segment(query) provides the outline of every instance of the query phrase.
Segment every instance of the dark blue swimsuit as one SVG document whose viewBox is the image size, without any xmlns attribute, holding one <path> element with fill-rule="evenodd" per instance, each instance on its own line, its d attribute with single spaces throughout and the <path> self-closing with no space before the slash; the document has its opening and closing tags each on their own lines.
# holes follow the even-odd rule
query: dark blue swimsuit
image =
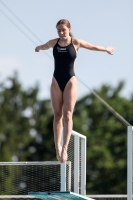
<svg viewBox="0 0 133 200">
<path fill-rule="evenodd" d="M 60 38 L 59 38 L 53 49 L 53 53 L 55 65 L 54 73 L 53 75 L 57 82 L 62 92 L 64 91 L 65 87 L 72 76 L 75 76 L 74 69 L 74 62 L 76 58 L 76 51 L 74 47 L 72 41 L 72 37 L 71 39 L 71 43 L 67 46 L 63 47 L 58 44 Z"/>
</svg>

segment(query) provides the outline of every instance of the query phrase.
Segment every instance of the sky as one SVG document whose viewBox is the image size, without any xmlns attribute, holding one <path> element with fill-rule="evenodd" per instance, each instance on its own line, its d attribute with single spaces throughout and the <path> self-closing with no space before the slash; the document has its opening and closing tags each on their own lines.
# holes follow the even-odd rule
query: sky
<svg viewBox="0 0 133 200">
<path fill-rule="evenodd" d="M 122 91 L 121 95 L 125 97 L 130 98 L 133 93 L 133 58 L 132 54 L 133 40 L 133 11 L 132 13 L 133 4 L 133 0 L 85 0 L 81 1 L 75 0 L 69 0 L 65 1 L 59 0 L 18 0 L 0 0 L 0 78 L 0 82 L 4 81 L 8 77 L 13 76 L 14 72 L 17 71 L 19 80 L 25 90 L 38 84 L 40 89 L 39 96 L 40 99 L 50 99 L 50 87 L 54 69 L 54 62 L 52 53 L 52 49 L 45 51 L 35 52 L 35 47 L 44 43 L 51 39 L 57 38 L 56 23 L 61 19 L 67 19 L 71 22 L 73 36 L 91 43 L 106 47 L 111 46 L 115 47 L 115 51 L 113 55 L 110 55 L 105 52 L 100 52 L 83 49 L 79 49 L 75 67 L 75 74 L 86 84 L 92 89 L 99 89 L 104 84 L 109 85 L 115 88 L 120 81 L 124 81 L 125 85 Z M 78 81 L 78 99 L 89 93 L 88 89 Z M 7 87 L 11 84 L 7 81 Z"/>
</svg>

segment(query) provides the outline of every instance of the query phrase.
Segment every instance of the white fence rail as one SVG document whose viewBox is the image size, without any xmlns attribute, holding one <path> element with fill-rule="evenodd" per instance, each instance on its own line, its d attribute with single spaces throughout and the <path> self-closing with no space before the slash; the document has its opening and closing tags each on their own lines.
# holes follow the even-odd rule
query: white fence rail
<svg viewBox="0 0 133 200">
<path fill-rule="evenodd" d="M 72 135 L 74 135 L 74 170 L 75 174 L 74 179 L 74 192 L 78 194 L 79 194 L 79 188 L 80 190 L 80 194 L 82 195 L 86 195 L 86 136 L 85 136 L 74 131 L 72 131 Z M 80 180 L 81 182 L 79 186 L 79 177 L 82 180 Z"/>
<path fill-rule="evenodd" d="M 39 190 L 45 190 L 45 185 L 48 185 L 46 191 L 53 189 L 57 191 L 71 191 L 82 195 L 86 195 L 86 136 L 76 132 L 77 131 L 72 131 L 72 135 L 70 140 L 70 144 L 68 148 L 68 161 L 62 165 L 59 161 L 26 162 L 0 162 L 0 173 L 2 178 L 0 188 L 0 198 L 5 198 L 8 196 L 16 198 L 20 196 L 26 196 L 28 192 L 34 191 L 34 189 Z M 8 181 L 11 183 L 9 189 L 8 186 L 9 186 Z"/>
<path fill-rule="evenodd" d="M 132 200 L 132 188 L 133 184 L 132 186 L 133 180 L 133 158 L 132 160 L 133 154 L 133 128 L 132 126 L 128 126 L 127 129 L 127 200 Z"/>
</svg>

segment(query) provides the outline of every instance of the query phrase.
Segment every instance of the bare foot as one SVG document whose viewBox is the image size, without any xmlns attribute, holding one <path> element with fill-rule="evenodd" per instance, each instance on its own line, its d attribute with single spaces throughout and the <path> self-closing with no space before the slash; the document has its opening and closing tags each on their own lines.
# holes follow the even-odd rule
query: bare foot
<svg viewBox="0 0 133 200">
<path fill-rule="evenodd" d="M 56 156 L 57 160 L 61 162 L 61 158 L 62 146 L 60 146 L 60 148 L 56 150 Z"/>
<path fill-rule="evenodd" d="M 67 148 L 65 147 L 62 148 L 61 157 L 61 163 L 63 163 L 67 161 L 68 157 L 67 152 Z"/>
</svg>

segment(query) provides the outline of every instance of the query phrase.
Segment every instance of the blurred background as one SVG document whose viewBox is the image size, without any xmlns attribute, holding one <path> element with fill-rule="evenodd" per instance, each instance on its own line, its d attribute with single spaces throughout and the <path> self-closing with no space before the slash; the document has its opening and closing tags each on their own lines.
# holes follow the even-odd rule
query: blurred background
<svg viewBox="0 0 133 200">
<path fill-rule="evenodd" d="M 133 62 L 132 50 L 133 42 L 132 38 L 133 32 L 133 11 L 132 13 L 133 2 L 130 0 L 104 1 L 106 0 L 97 1 L 95 0 L 91 1 L 85 0 L 80 2 L 75 0 L 63 2 L 60 0 L 56 1 L 36 0 L 21 1 L 13 0 L 0 1 L 0 94 L 0 161 L 39 161 L 56 160 L 53 136 L 53 130 L 52 126 L 53 120 L 53 113 L 51 107 L 49 91 L 54 68 L 54 63 L 52 53 L 52 49 L 35 53 L 35 47 L 46 42 L 51 39 L 58 37 L 55 26 L 58 20 L 65 18 L 71 22 L 73 36 L 87 41 L 90 43 L 105 46 L 115 46 L 115 51 L 113 56 L 103 52 L 96 52 L 83 49 L 79 50 L 76 62 L 75 69 L 76 76 L 80 78 L 86 84 L 93 89 L 131 124 L 133 124 L 133 83 L 132 78 L 133 70 L 132 66 Z M 75 109 L 73 118 L 74 122 L 74 130 L 87 136 L 87 194 L 122 194 L 126 193 L 126 156 L 127 150 L 126 131 L 126 127 L 107 110 L 93 95 L 84 85 L 78 82 L 78 100 Z"/>
</svg>

